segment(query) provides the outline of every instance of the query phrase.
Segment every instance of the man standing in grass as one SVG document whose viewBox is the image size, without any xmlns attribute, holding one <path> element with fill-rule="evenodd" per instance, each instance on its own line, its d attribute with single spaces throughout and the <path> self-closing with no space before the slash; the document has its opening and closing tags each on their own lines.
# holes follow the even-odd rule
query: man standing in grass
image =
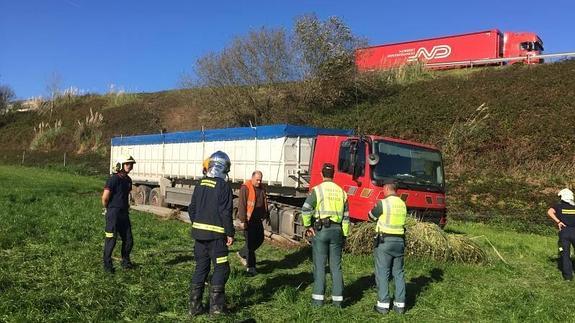
<svg viewBox="0 0 575 323">
<path fill-rule="evenodd" d="M 251 179 L 246 181 L 240 188 L 238 203 L 238 217 L 241 223 L 245 238 L 245 246 L 237 253 L 243 265 L 247 267 L 247 273 L 250 275 L 256 275 L 256 257 L 255 252 L 262 244 L 264 240 L 264 230 L 262 221 L 269 218 L 266 196 L 266 192 L 261 180 L 263 176 L 261 171 L 256 170 L 252 174 Z"/>
<path fill-rule="evenodd" d="M 230 170 L 231 163 L 229 157 L 224 152 L 218 151 L 210 155 L 206 175 L 194 189 L 188 211 L 192 227 L 192 236 L 195 241 L 194 246 L 194 257 L 196 265 L 190 286 L 189 311 L 190 316 L 200 315 L 203 311 L 202 298 L 206 280 L 210 271 L 210 265 L 213 264 L 214 269 L 211 281 L 209 314 L 220 314 L 225 312 L 225 285 L 229 277 L 230 269 L 228 258 L 228 247 L 233 244 L 235 232 L 232 219 L 233 197 L 231 188 L 227 181 L 227 175 Z"/>
<path fill-rule="evenodd" d="M 323 182 L 312 189 L 302 208 L 302 216 L 307 236 L 312 236 L 313 264 L 314 283 L 312 295 L 312 306 L 322 306 L 324 302 L 325 282 L 325 265 L 328 259 L 333 284 L 332 293 L 332 301 L 334 306 L 341 307 L 343 300 L 343 278 L 341 266 L 342 252 L 345 237 L 349 235 L 349 220 L 347 196 L 343 189 L 333 182 L 335 169 L 333 164 L 325 163 L 322 168 Z"/>
<path fill-rule="evenodd" d="M 133 240 L 129 215 L 129 195 L 132 185 L 132 180 L 128 175 L 136 162 L 132 156 L 128 155 L 123 155 L 117 162 L 114 169 L 115 173 L 113 173 L 107 181 L 101 198 L 103 206 L 106 210 L 105 214 L 106 218 L 105 237 L 103 260 L 104 270 L 109 273 L 114 273 L 114 269 L 111 258 L 116 242 L 117 234 L 119 234 L 122 240 L 121 254 L 122 258 L 121 266 L 125 269 L 131 269 L 135 266 L 130 262 L 130 255 L 133 245 Z"/>
<path fill-rule="evenodd" d="M 573 265 L 570 256 L 570 248 L 572 244 L 575 248 L 575 206 L 574 195 L 572 191 L 568 189 L 563 189 L 557 194 L 561 197 L 561 201 L 548 210 L 547 214 L 557 225 L 559 232 L 560 267 L 562 272 L 563 278 L 570 281 L 573 279 Z"/>
<path fill-rule="evenodd" d="M 374 309 L 381 314 L 388 314 L 390 307 L 389 284 L 390 271 L 393 276 L 395 285 L 394 311 L 400 314 L 405 313 L 405 297 L 404 258 L 405 241 L 404 243 L 404 228 L 406 220 L 407 210 L 404 201 L 396 195 L 396 182 L 392 179 L 388 179 L 383 181 L 383 187 L 384 199 L 378 201 L 372 210 L 368 214 L 370 221 L 376 221 L 376 237 L 374 253 L 375 259 L 375 265 L 376 281 L 378 289 L 378 300 Z"/>
</svg>

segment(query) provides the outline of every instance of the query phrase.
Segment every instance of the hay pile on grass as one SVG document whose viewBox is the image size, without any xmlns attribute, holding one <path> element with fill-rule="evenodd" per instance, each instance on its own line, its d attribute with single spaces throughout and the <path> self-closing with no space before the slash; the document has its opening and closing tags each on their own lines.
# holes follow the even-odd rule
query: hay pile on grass
<svg viewBox="0 0 575 323">
<path fill-rule="evenodd" d="M 345 251 L 354 254 L 370 254 L 373 250 L 373 240 L 375 235 L 374 230 L 374 225 L 376 224 L 364 222 L 353 225 L 351 233 L 346 240 Z"/>
<path fill-rule="evenodd" d="M 488 262 L 488 257 L 484 250 L 471 240 L 463 235 L 450 234 L 446 233 L 440 228 L 436 224 L 416 221 L 415 219 L 409 218 L 406 224 L 406 248 L 405 252 L 407 256 L 432 259 L 440 261 L 453 261 L 458 262 L 480 264 Z M 345 251 L 354 254 L 371 254 L 373 250 L 374 227 L 375 223 L 360 223 L 353 226 L 351 234 L 347 240 Z"/>
<path fill-rule="evenodd" d="M 474 242 L 468 238 L 462 235 L 450 234 L 447 235 L 448 243 L 450 250 L 450 259 L 457 262 L 474 263 L 479 264 L 486 263 L 488 258 L 484 250 L 480 247 Z"/>
<path fill-rule="evenodd" d="M 406 255 L 420 257 L 429 258 L 442 261 L 449 260 L 450 253 L 447 235 L 444 231 L 439 228 L 436 224 L 423 222 L 417 222 L 406 226 Z"/>
</svg>

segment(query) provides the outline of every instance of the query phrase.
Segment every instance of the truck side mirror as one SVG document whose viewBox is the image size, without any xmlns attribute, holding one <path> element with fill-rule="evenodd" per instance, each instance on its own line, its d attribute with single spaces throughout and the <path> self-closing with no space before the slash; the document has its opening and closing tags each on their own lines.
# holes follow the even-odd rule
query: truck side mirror
<svg viewBox="0 0 575 323">
<path fill-rule="evenodd" d="M 378 164 L 379 162 L 379 156 L 376 154 L 369 154 L 368 158 L 368 162 L 370 166 L 374 166 Z"/>
</svg>

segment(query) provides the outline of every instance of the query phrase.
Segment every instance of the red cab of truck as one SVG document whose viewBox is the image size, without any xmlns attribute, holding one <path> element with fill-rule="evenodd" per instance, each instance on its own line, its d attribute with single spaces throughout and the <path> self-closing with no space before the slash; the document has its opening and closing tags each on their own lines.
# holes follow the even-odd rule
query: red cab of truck
<svg viewBox="0 0 575 323">
<path fill-rule="evenodd" d="M 484 31 L 441 37 L 389 44 L 357 49 L 355 53 L 355 62 L 359 71 L 365 71 L 394 68 L 412 62 L 419 61 L 428 64 L 446 64 L 442 66 L 429 66 L 433 68 L 450 68 L 466 66 L 465 62 L 503 58 L 525 57 L 525 59 L 508 61 L 512 64 L 519 62 L 530 64 L 542 63 L 542 59 L 530 58 L 530 56 L 542 54 L 543 44 L 541 40 L 535 33 L 527 32 L 502 32 L 496 29 Z M 490 65 L 494 63 L 486 62 L 472 65 Z M 448 63 L 460 63 L 451 65 Z"/>
<path fill-rule="evenodd" d="M 333 163 L 336 168 L 334 181 L 347 192 L 351 219 L 358 221 L 367 221 L 368 213 L 379 199 L 383 198 L 382 186 L 381 181 L 386 178 L 395 178 L 398 183 L 398 194 L 407 204 L 408 212 L 417 218 L 444 226 L 446 222 L 445 187 L 442 157 L 440 151 L 433 147 L 421 144 L 393 138 L 374 136 L 319 136 L 314 147 L 310 184 L 310 189 L 322 182 L 321 169 L 324 163 Z"/>
</svg>

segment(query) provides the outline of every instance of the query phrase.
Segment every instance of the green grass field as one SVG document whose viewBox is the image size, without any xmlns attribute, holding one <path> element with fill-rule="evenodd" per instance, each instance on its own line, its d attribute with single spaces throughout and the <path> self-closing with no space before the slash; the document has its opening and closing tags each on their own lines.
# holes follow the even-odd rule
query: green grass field
<svg viewBox="0 0 575 323">
<path fill-rule="evenodd" d="M 104 220 L 99 201 L 104 178 L 84 177 L 55 171 L 7 166 L 0 167 L 0 321 L 51 321 L 66 322 L 101 321 L 189 321 L 187 314 L 188 285 L 194 266 L 192 251 L 193 243 L 188 234 L 189 225 L 172 220 L 159 220 L 152 215 L 136 212 L 131 215 L 135 240 L 133 259 L 140 267 L 132 271 L 118 270 L 114 276 L 103 274 L 101 262 Z M 575 301 L 575 284 L 562 281 L 556 265 L 556 236 L 527 234 L 483 224 L 451 222 L 448 230 L 488 238 L 509 264 L 502 263 L 482 237 L 477 239 L 491 253 L 491 265 L 481 266 L 438 262 L 411 258 L 406 261 L 408 312 L 403 318 L 392 312 L 385 318 L 394 321 L 534 321 L 575 321 L 572 305 Z M 318 309 L 310 307 L 312 277 L 311 270 L 311 252 L 309 248 L 285 250 L 266 244 L 258 252 L 260 274 L 255 277 L 246 277 L 236 257 L 231 255 L 232 273 L 227 285 L 227 295 L 232 314 L 217 320 L 235 322 L 252 318 L 258 322 L 369 322 L 383 318 L 371 310 L 376 300 L 372 257 L 344 255 L 345 307 L 340 310 L 328 306 Z M 244 242 L 238 233 L 238 241 L 230 250 L 234 254 Z M 214 321 L 209 316 L 202 316 L 194 320 L 201 322 Z"/>
</svg>

